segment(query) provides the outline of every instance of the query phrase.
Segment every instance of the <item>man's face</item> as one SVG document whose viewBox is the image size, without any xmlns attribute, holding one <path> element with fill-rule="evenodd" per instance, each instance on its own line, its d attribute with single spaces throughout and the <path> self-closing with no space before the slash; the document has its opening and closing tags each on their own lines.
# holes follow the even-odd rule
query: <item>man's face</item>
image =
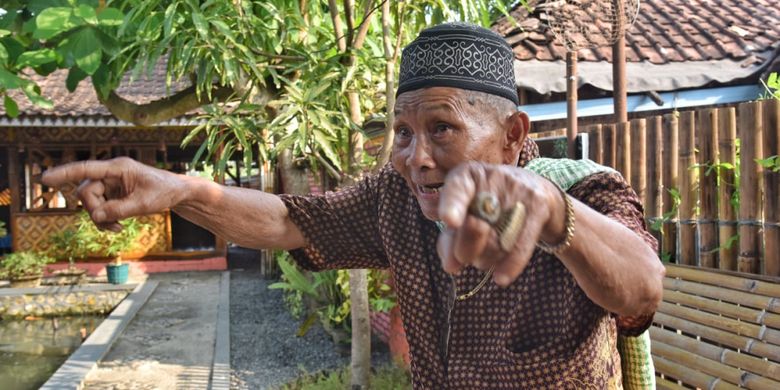
<svg viewBox="0 0 780 390">
<path fill-rule="evenodd" d="M 438 220 L 439 191 L 449 170 L 466 161 L 479 161 L 495 164 L 508 164 L 516 161 L 519 148 L 508 147 L 507 127 L 511 127 L 510 115 L 500 115 L 498 109 L 488 109 L 478 100 L 469 97 L 469 91 L 446 87 L 433 87 L 402 93 L 396 102 L 394 128 L 395 134 L 392 156 L 393 166 L 404 178 L 418 201 L 424 215 L 430 220 Z"/>
</svg>

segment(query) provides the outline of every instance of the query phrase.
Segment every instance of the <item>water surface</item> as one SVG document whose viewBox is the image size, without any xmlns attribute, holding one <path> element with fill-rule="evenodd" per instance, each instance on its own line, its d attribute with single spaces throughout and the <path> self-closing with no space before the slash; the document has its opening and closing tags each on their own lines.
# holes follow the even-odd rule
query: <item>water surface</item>
<svg viewBox="0 0 780 390">
<path fill-rule="evenodd" d="M 31 390 L 38 389 L 81 344 L 83 340 L 103 321 L 103 316 L 82 316 L 27 320 L 0 320 L 0 389 L 17 390 Z"/>
</svg>

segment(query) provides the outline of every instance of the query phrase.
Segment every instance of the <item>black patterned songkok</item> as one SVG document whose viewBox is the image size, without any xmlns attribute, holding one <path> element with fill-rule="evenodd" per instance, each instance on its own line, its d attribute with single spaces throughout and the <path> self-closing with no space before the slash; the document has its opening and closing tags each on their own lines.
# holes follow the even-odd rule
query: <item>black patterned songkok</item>
<svg viewBox="0 0 780 390">
<path fill-rule="evenodd" d="M 406 92 L 423 88 L 439 86 L 479 91 L 504 97 L 519 105 L 519 101 L 516 89 L 513 65 L 514 54 L 511 48 L 500 35 L 492 31 L 472 24 L 460 23 L 447 23 L 423 30 L 416 39 L 403 50 L 400 70 L 399 85 L 396 96 Z"/>
</svg>

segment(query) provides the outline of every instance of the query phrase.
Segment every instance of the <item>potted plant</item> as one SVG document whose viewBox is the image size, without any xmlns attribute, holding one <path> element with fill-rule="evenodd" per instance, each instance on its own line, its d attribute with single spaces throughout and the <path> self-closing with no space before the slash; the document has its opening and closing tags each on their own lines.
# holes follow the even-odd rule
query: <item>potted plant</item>
<svg viewBox="0 0 780 390">
<path fill-rule="evenodd" d="M 68 229 L 52 235 L 49 240 L 51 244 L 49 254 L 56 259 L 68 259 L 69 265 L 67 269 L 56 271 L 54 273 L 60 280 L 57 284 L 77 284 L 83 281 L 85 277 L 86 269 L 76 267 L 75 262 L 75 258 L 82 258 L 86 257 L 84 242 L 74 229 Z"/>
<path fill-rule="evenodd" d="M 54 262 L 54 259 L 44 254 L 32 252 L 17 252 L 6 255 L 0 262 L 0 274 L 5 279 L 9 279 L 12 287 L 39 287 L 43 274 L 44 265 Z"/>
<path fill-rule="evenodd" d="M 86 254 L 104 256 L 112 259 L 111 263 L 106 265 L 108 283 L 117 284 L 126 283 L 129 275 L 129 265 L 122 262 L 122 254 L 135 248 L 138 237 L 147 229 L 147 224 L 142 223 L 135 218 L 131 218 L 121 221 L 122 230 L 118 233 L 99 230 L 89 218 L 88 213 L 82 212 L 77 224 L 76 235 Z"/>
</svg>

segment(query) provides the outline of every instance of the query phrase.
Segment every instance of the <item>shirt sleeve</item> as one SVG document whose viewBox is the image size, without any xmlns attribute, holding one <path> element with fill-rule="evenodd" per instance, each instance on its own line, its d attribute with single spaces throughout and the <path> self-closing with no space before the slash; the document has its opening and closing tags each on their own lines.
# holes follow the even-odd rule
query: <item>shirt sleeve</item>
<svg viewBox="0 0 780 390">
<path fill-rule="evenodd" d="M 647 231 L 645 223 L 642 204 L 636 193 L 618 173 L 600 173 L 589 176 L 570 189 L 570 194 L 595 210 L 626 226 L 638 235 L 657 252 L 658 246 L 657 240 Z M 616 315 L 616 320 L 619 333 L 626 336 L 637 336 L 643 333 L 651 325 L 654 313 L 648 313 L 638 316 L 622 316 Z"/>
<path fill-rule="evenodd" d="M 327 269 L 364 268 L 388 268 L 388 263 L 378 230 L 378 204 L 383 181 L 387 180 L 389 172 L 387 167 L 376 175 L 367 177 L 355 185 L 333 192 L 328 192 L 323 195 L 300 196 L 284 194 L 279 196 L 287 208 L 289 217 L 300 230 L 307 241 L 307 246 L 289 252 L 300 266 L 307 270 L 316 271 Z"/>
</svg>

